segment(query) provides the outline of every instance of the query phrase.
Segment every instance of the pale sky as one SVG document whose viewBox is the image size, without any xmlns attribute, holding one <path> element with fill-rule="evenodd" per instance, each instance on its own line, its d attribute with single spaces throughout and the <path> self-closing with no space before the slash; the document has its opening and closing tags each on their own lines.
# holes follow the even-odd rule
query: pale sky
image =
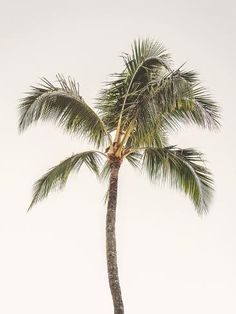
<svg viewBox="0 0 236 314">
<path fill-rule="evenodd" d="M 0 268 L 0 314 L 63 314 L 94 313 L 109 314 L 113 312 L 107 277 L 105 254 L 105 209 L 103 201 L 106 185 L 100 183 L 84 167 L 77 177 L 72 178 L 63 192 L 53 194 L 26 215 L 26 210 L 30 201 L 33 182 L 50 168 L 65 158 L 88 147 L 86 143 L 66 135 L 51 124 L 40 124 L 20 136 L 17 131 L 18 103 L 31 84 L 36 84 L 43 75 L 54 82 L 56 73 L 60 72 L 76 78 L 80 84 L 82 96 L 92 105 L 103 82 L 107 80 L 110 73 L 122 70 L 120 53 L 129 52 L 131 42 L 136 38 L 148 36 L 161 41 L 169 50 L 177 67 L 187 60 L 187 68 L 198 70 L 203 83 L 222 107 L 222 129 L 217 134 L 195 128 L 184 128 L 180 133 L 170 135 L 170 143 L 184 147 L 195 147 L 204 152 L 208 160 L 208 165 L 214 173 L 216 191 L 209 215 L 202 218 L 198 217 L 190 201 L 182 193 L 156 185 L 151 185 L 147 178 L 125 165 L 120 177 L 117 220 L 118 263 L 126 313 L 171 314 L 235 314 L 236 270 L 236 218 L 235 193 L 235 69 L 235 4 L 233 0 L 219 1 L 161 1 L 79 1 L 45 1 L 1 1 L 0 18 L 1 50 L 1 113 L 0 117 L 1 155 Z"/>
</svg>

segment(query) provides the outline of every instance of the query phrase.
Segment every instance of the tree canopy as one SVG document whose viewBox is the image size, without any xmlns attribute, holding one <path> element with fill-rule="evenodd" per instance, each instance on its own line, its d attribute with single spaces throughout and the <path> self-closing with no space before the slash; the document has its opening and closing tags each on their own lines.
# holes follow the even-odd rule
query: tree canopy
<svg viewBox="0 0 236 314">
<path fill-rule="evenodd" d="M 24 131 L 32 124 L 40 120 L 50 120 L 67 132 L 85 138 L 98 149 L 73 155 L 50 170 L 40 179 L 35 183 L 33 199 L 30 208 L 40 200 L 46 197 L 51 190 L 63 187 L 72 171 L 78 171 L 83 163 L 98 176 L 104 178 L 109 177 L 112 156 L 121 161 L 126 158 L 131 166 L 137 167 L 146 171 L 152 181 L 160 180 L 169 183 L 172 187 L 180 189 L 191 198 L 198 213 L 206 212 L 212 197 L 213 187 L 212 175 L 205 165 L 203 155 L 193 148 L 182 149 L 170 144 L 168 137 L 170 129 L 176 131 L 185 124 L 193 124 L 212 130 L 219 128 L 219 112 L 218 107 L 200 81 L 197 72 L 185 70 L 183 66 L 173 70 L 171 57 L 159 42 L 148 39 L 134 41 L 130 54 L 123 53 L 122 57 L 124 66 L 122 72 L 113 74 L 111 79 L 101 91 L 94 108 L 87 104 L 80 94 L 78 85 L 75 80 L 58 74 L 56 84 L 52 83 L 43 77 L 40 84 L 32 87 L 20 104 L 20 111 L 19 130 Z"/>
</svg>

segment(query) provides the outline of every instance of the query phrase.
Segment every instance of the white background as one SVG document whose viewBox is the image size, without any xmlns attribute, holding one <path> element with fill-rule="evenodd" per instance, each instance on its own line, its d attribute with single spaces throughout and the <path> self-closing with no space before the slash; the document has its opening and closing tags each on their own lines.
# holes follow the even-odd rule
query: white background
<svg viewBox="0 0 236 314">
<path fill-rule="evenodd" d="M 40 124 L 19 137 L 17 129 L 18 103 L 31 84 L 36 84 L 43 75 L 54 82 L 57 71 L 74 77 L 80 82 L 82 96 L 93 105 L 103 82 L 109 79 L 109 74 L 122 70 L 121 52 L 130 52 L 130 45 L 134 38 L 148 36 L 162 41 L 171 53 L 177 67 L 187 60 L 187 67 L 198 71 L 204 84 L 211 92 L 222 108 L 222 129 L 217 134 L 195 128 L 185 128 L 177 134 L 170 135 L 171 143 L 184 147 L 196 147 L 205 153 L 214 174 L 216 191 L 209 215 L 202 218 L 198 217 L 190 201 L 181 193 L 156 185 L 151 185 L 147 178 L 125 165 L 120 177 L 117 226 L 118 252 L 120 276 L 126 313 L 197 314 L 236 314 L 235 292 L 236 288 L 236 255 L 235 160 L 235 1 L 161 1 L 67 1 L 32 1 L 1 1 L 0 25 L 1 43 L 0 55 L 1 83 L 0 143 L 1 147 L 0 179 L 1 189 L 0 232 L 0 314 L 44 314 L 113 313 L 107 279 L 105 253 L 105 208 L 103 202 L 106 186 L 99 183 L 84 167 L 78 177 L 73 177 L 63 192 L 52 195 L 26 215 L 26 210 L 31 198 L 31 185 L 48 169 L 73 153 L 81 151 L 89 146 L 78 139 L 67 136 L 51 124 Z"/>
</svg>

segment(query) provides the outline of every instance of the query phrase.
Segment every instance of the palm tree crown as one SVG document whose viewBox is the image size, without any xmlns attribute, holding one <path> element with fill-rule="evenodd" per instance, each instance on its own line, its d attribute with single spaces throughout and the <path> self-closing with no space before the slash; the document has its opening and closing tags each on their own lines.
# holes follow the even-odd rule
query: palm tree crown
<svg viewBox="0 0 236 314">
<path fill-rule="evenodd" d="M 109 177 L 111 162 L 115 160 L 120 163 L 126 158 L 132 166 L 143 168 L 152 180 L 159 180 L 166 181 L 174 187 L 182 190 L 191 198 L 198 213 L 206 212 L 212 195 L 213 187 L 213 182 L 210 171 L 204 166 L 202 154 L 193 148 L 181 149 L 168 143 L 168 129 L 177 130 L 183 123 L 196 124 L 203 128 L 214 129 L 219 127 L 218 116 L 218 108 L 207 92 L 200 84 L 198 76 L 194 71 L 186 71 L 181 67 L 176 70 L 172 70 L 170 57 L 160 43 L 148 39 L 134 41 L 131 54 L 123 54 L 124 68 L 122 72 L 114 74 L 112 79 L 100 93 L 95 110 L 90 107 L 80 95 L 78 84 L 70 78 L 66 80 L 61 74 L 57 75 L 57 87 L 44 77 L 38 87 L 32 86 L 31 92 L 20 102 L 20 113 L 19 130 L 23 131 L 34 122 L 41 120 L 52 120 L 60 127 L 71 133 L 84 137 L 94 144 L 97 150 L 89 151 L 73 155 L 51 169 L 35 183 L 33 198 L 30 208 L 40 200 L 46 197 L 51 190 L 64 187 L 71 172 L 79 170 L 83 163 L 99 177 Z"/>
</svg>

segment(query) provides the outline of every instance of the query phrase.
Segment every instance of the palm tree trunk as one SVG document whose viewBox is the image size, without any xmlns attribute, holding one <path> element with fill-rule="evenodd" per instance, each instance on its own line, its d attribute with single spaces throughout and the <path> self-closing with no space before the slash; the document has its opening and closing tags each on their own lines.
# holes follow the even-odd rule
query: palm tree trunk
<svg viewBox="0 0 236 314">
<path fill-rule="evenodd" d="M 124 308 L 121 293 L 121 291 L 118 274 L 117 258 L 116 245 L 115 228 L 116 214 L 117 196 L 118 178 L 118 174 L 120 166 L 120 161 L 116 160 L 113 162 L 111 162 L 111 170 L 109 190 L 109 194 L 107 211 L 106 224 L 106 249 L 107 263 L 109 283 L 114 305 L 114 314 L 124 314 Z"/>
</svg>

